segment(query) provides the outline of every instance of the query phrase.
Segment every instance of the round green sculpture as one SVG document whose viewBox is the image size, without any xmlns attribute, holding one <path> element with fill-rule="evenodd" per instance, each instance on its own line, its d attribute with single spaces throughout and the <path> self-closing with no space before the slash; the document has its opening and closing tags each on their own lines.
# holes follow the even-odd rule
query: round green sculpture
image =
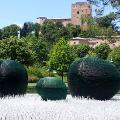
<svg viewBox="0 0 120 120">
<path fill-rule="evenodd" d="M 81 58 L 80 60 L 73 62 L 70 68 L 68 78 L 68 85 L 72 96 L 75 97 L 80 97 L 91 98 L 99 100 L 107 100 L 113 97 L 120 88 L 120 73 L 113 64 L 109 62 L 98 58 L 90 57 L 84 57 L 86 58 Z"/>
<path fill-rule="evenodd" d="M 42 98 L 42 99 L 46 101 L 47 100 L 59 100 L 66 99 L 67 91 L 67 89 L 65 83 L 63 82 L 64 81 L 55 77 L 44 77 L 46 78 L 42 78 L 37 82 L 36 89 L 38 93 Z"/>
<path fill-rule="evenodd" d="M 17 95 L 22 95 L 26 93 L 27 86 L 28 82 L 28 77 L 27 72 L 23 65 L 15 61 L 11 60 L 0 60 L 0 95 L 1 97 L 5 96 L 14 95 L 12 96 Z"/>
</svg>

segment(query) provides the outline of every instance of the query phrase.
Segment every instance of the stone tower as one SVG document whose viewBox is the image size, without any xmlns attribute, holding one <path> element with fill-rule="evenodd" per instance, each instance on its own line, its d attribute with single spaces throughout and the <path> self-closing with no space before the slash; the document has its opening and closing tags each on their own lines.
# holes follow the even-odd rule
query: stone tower
<svg viewBox="0 0 120 120">
<path fill-rule="evenodd" d="M 91 17 L 92 13 L 92 9 L 90 5 L 85 2 L 77 2 L 74 4 L 72 4 L 71 9 L 71 22 L 73 25 L 77 25 L 84 26 L 86 25 L 82 23 L 81 20 L 81 15 L 90 15 Z"/>
</svg>

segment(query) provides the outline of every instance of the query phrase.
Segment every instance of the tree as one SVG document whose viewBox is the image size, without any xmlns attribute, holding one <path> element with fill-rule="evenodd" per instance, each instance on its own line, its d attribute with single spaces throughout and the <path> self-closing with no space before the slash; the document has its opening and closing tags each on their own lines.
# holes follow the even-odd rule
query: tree
<svg viewBox="0 0 120 120">
<path fill-rule="evenodd" d="M 2 29 L 0 29 L 0 40 L 2 40 L 2 35 L 3 37 L 2 33 L 3 35 Z"/>
<path fill-rule="evenodd" d="M 38 37 L 38 38 L 34 36 L 29 36 L 24 39 L 31 45 L 28 45 L 32 47 L 30 47 L 31 49 L 31 50 L 35 52 L 36 60 L 36 62 L 40 64 L 40 65 L 44 65 L 46 62 L 48 58 L 49 48 L 47 43 L 44 39 L 43 37 Z"/>
<path fill-rule="evenodd" d="M 16 60 L 23 64 L 25 64 L 27 66 L 34 64 L 35 58 L 34 51 L 31 50 L 28 45 L 23 39 L 19 39 L 16 37 L 9 37 L 11 38 L 4 39 L 1 41 L 0 42 L 0 58 L 3 59 L 7 59 Z"/>
<path fill-rule="evenodd" d="M 108 44 L 104 43 L 103 43 L 98 46 L 97 47 L 96 45 L 95 52 L 98 58 L 106 59 L 107 58 L 109 53 L 110 53 L 111 50 Z"/>
<path fill-rule="evenodd" d="M 111 13 L 107 15 L 102 17 L 96 18 L 96 21 L 100 27 L 107 27 L 105 28 L 112 27 L 113 26 L 112 21 L 114 21 L 116 17 L 116 14 L 112 12 L 113 13 Z"/>
<path fill-rule="evenodd" d="M 63 26 L 60 30 L 59 28 L 58 35 L 59 40 L 62 36 L 65 40 L 67 40 L 71 38 L 69 30 L 68 31 L 67 27 Z"/>
<path fill-rule="evenodd" d="M 115 48 L 109 53 L 109 54 L 107 59 L 111 62 L 116 65 L 116 66 L 120 71 L 120 46 L 119 46 Z"/>
<path fill-rule="evenodd" d="M 70 46 L 69 45 L 64 38 L 61 38 L 53 47 L 51 51 L 50 50 L 49 59 L 48 65 L 49 64 L 51 69 L 54 70 L 56 70 L 58 73 L 59 74 L 62 76 L 62 80 L 63 78 L 63 73 L 68 71 L 69 68 L 71 63 L 74 61 L 75 55 L 74 55 L 72 47 Z"/>
<path fill-rule="evenodd" d="M 119 11 L 116 13 L 120 14 L 119 13 L 120 8 L 119 10 L 120 6 L 120 1 L 118 0 L 98 0 L 100 1 L 96 0 L 87 0 L 90 4 L 98 6 L 97 7 L 96 11 L 98 15 L 99 13 L 101 15 L 103 13 L 104 9 L 105 6 L 110 5 L 114 8 L 115 8 Z"/>
<path fill-rule="evenodd" d="M 38 39 L 40 31 L 41 28 L 40 24 L 36 23 L 33 25 L 33 28 L 35 32 L 35 35 Z"/>
<path fill-rule="evenodd" d="M 48 42 L 51 44 L 56 41 L 57 36 L 56 38 L 57 34 L 57 30 L 56 26 L 53 21 L 47 20 L 49 21 L 44 22 L 42 26 L 41 27 L 41 33 L 47 41 Z"/>
<path fill-rule="evenodd" d="M 87 55 L 90 49 L 90 47 L 89 46 L 84 44 L 79 44 L 81 45 L 74 46 L 74 48 L 75 54 L 78 55 L 76 56 L 81 58 Z"/>
<path fill-rule="evenodd" d="M 8 38 L 12 36 L 17 36 L 18 34 L 19 29 L 20 31 L 20 27 L 15 24 L 14 24 L 7 26 L 2 29 L 2 38 L 5 39 L 3 38 Z"/>
<path fill-rule="evenodd" d="M 114 12 L 116 13 L 116 19 L 115 17 L 116 20 L 114 24 L 114 28 L 118 29 L 118 26 L 117 28 L 116 23 L 120 22 L 120 0 L 86 0 L 91 4 L 97 6 L 97 9 L 95 10 L 98 16 L 99 15 L 103 15 L 104 10 L 105 8 L 105 6 L 110 5 L 118 11 Z"/>
<path fill-rule="evenodd" d="M 20 36 L 23 37 L 25 37 L 33 32 L 31 31 L 34 31 L 34 24 L 31 22 L 25 22 L 20 32 Z"/>
<path fill-rule="evenodd" d="M 85 56 L 93 57 L 96 57 L 97 56 L 94 50 L 91 50 L 87 52 L 89 53 Z"/>
<path fill-rule="evenodd" d="M 96 37 L 97 33 L 96 31 L 97 29 L 97 25 L 95 19 L 91 16 L 82 15 L 81 17 L 81 21 L 83 25 L 80 36 L 83 37 L 88 38 L 92 38 Z M 85 24 L 87 25 L 84 25 Z"/>
<path fill-rule="evenodd" d="M 79 25 L 76 26 L 72 24 L 68 24 L 67 23 L 66 28 L 69 32 L 69 34 L 70 38 L 77 37 L 78 37 L 81 32 L 81 29 Z"/>
</svg>

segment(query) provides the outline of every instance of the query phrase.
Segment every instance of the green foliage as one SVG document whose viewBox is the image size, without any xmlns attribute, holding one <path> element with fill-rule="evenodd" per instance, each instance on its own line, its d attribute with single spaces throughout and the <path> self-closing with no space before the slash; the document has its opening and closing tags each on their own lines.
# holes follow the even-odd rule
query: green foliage
<svg viewBox="0 0 120 120">
<path fill-rule="evenodd" d="M 112 21 L 115 20 L 116 16 L 117 15 L 113 13 L 109 13 L 108 15 L 101 17 L 97 18 L 96 21 L 100 27 L 106 27 L 107 28 L 112 26 Z"/>
<path fill-rule="evenodd" d="M 108 5 L 112 6 L 115 10 L 116 8 L 115 16 L 113 15 L 112 17 L 112 15 L 105 18 L 102 18 L 101 20 L 105 26 L 109 26 L 112 19 L 115 19 L 115 21 L 113 25 L 114 29 L 118 29 L 119 27 L 115 24 L 118 23 L 120 19 L 119 14 L 120 16 L 120 8 L 119 10 L 120 6 L 120 1 L 118 0 L 87 0 L 90 4 L 95 5 L 96 5 L 96 9 L 95 10 L 96 14 L 100 16 L 104 14 L 103 13 L 106 5 L 107 7 Z"/>
<path fill-rule="evenodd" d="M 92 30 L 85 30 L 81 31 L 81 32 L 79 36 L 85 38 L 95 38 L 96 34 L 97 34 L 94 29 L 90 29 Z"/>
<path fill-rule="evenodd" d="M 82 37 L 89 38 L 93 38 L 97 36 L 97 32 L 96 32 L 98 28 L 97 29 L 97 25 L 95 19 L 91 16 L 82 15 L 81 18 L 81 22 L 83 23 L 82 32 L 81 30 L 80 36 Z M 87 26 L 85 25 L 84 24 L 87 24 Z"/>
<path fill-rule="evenodd" d="M 20 32 L 20 37 L 25 37 L 30 34 L 31 34 L 34 29 L 34 24 L 31 22 L 25 22 Z"/>
<path fill-rule="evenodd" d="M 58 39 L 60 39 L 62 37 L 67 40 L 70 39 L 71 36 L 70 35 L 69 29 L 66 29 L 68 28 L 63 26 L 62 28 L 58 30 Z"/>
<path fill-rule="evenodd" d="M 31 67 L 31 66 L 27 68 L 28 74 L 30 75 L 34 75 L 38 77 L 39 77 L 39 79 L 43 77 L 42 73 L 41 72 L 41 68 L 39 67 L 40 68 L 36 67 Z"/>
<path fill-rule="evenodd" d="M 87 24 L 87 29 L 89 29 L 89 27 L 92 27 L 90 26 L 95 25 L 95 19 L 91 16 L 86 15 L 82 15 L 81 17 L 81 21 L 83 24 L 83 26 L 86 22 Z"/>
<path fill-rule="evenodd" d="M 12 25 L 7 26 L 2 29 L 2 39 L 11 37 L 12 36 L 17 36 L 18 34 L 19 29 L 20 31 L 20 27 L 14 24 L 10 24 Z"/>
<path fill-rule="evenodd" d="M 48 50 L 47 43 L 45 42 L 40 39 L 39 40 L 35 42 L 35 40 L 33 44 L 33 49 L 35 52 L 36 53 L 36 57 L 40 63 L 43 63 L 44 61 L 44 64 L 47 60 L 49 51 Z"/>
<path fill-rule="evenodd" d="M 69 38 L 76 37 L 78 37 L 81 31 L 81 29 L 79 25 L 76 26 L 72 24 L 67 24 L 66 27 L 67 31 L 68 29 L 68 34 Z M 61 37 L 62 37 L 62 36 L 61 35 Z"/>
<path fill-rule="evenodd" d="M 67 93 L 67 88 L 65 84 L 61 79 L 54 77 L 46 77 L 41 79 L 37 82 L 36 89 L 38 93 L 42 98 L 44 100 L 59 100 L 66 99 Z"/>
<path fill-rule="evenodd" d="M 89 53 L 88 52 L 90 49 L 89 45 L 81 44 L 79 45 L 75 45 L 74 48 L 75 54 L 78 55 L 76 56 L 80 58 L 85 56 Z"/>
<path fill-rule="evenodd" d="M 71 93 L 73 97 L 82 97 L 91 98 L 99 100 L 106 100 L 112 98 L 117 92 L 120 88 L 120 73 L 116 67 L 111 63 L 105 60 L 93 57 L 85 57 L 73 62 L 71 65 L 68 76 L 68 85 Z"/>
<path fill-rule="evenodd" d="M 53 73 L 54 72 L 50 70 L 47 66 L 43 66 L 42 68 L 41 66 L 41 72 L 44 78 L 45 77 L 49 77 L 47 76 L 53 77 L 56 75 Z"/>
<path fill-rule="evenodd" d="M 24 66 L 21 64 L 15 61 L 11 60 L 0 60 L 0 82 L 1 80 L 0 89 L 0 97 L 2 97 L 12 95 L 21 95 L 26 93 L 27 86 L 28 82 L 28 75 L 26 70 Z"/>
<path fill-rule="evenodd" d="M 33 83 L 34 83 L 40 79 L 40 78 L 47 77 L 49 76 L 54 77 L 54 73 L 48 70 L 48 68 L 46 66 L 42 67 L 35 66 L 31 66 L 27 68 L 28 76 L 28 82 Z"/>
<path fill-rule="evenodd" d="M 63 76 L 63 72 L 67 72 L 70 66 L 70 65 L 75 58 L 75 55 L 74 55 L 72 47 L 70 46 L 69 45 L 62 37 L 59 41 L 60 42 L 58 42 L 55 44 L 50 52 L 49 57 L 50 57 L 49 60 L 48 64 L 52 70 L 55 70 Z"/>
<path fill-rule="evenodd" d="M 12 37 L 5 39 L 1 41 L 0 42 L 0 58 L 3 59 L 7 59 L 16 60 L 25 65 L 28 66 L 33 64 L 35 60 L 34 51 L 31 50 L 28 45 L 27 42 L 26 43 L 23 39 L 19 39 L 15 37 Z"/>
<path fill-rule="evenodd" d="M 2 40 L 2 29 L 0 29 L 0 40 Z"/>
<path fill-rule="evenodd" d="M 85 56 L 93 57 L 97 57 L 97 56 L 94 50 L 91 50 L 87 52 L 89 53 Z"/>
<path fill-rule="evenodd" d="M 44 37 L 47 41 L 47 42 L 51 43 L 55 42 L 57 34 L 57 29 L 55 25 L 52 21 L 46 21 L 46 23 L 45 21 L 41 27 L 41 32 Z"/>
<path fill-rule="evenodd" d="M 38 37 L 38 38 L 34 36 L 27 36 L 25 39 L 26 43 L 27 41 L 29 45 L 31 49 L 31 50 L 35 52 L 36 62 L 40 65 L 45 65 L 48 58 L 49 49 L 48 45 L 49 45 L 44 39 L 43 37 Z"/>
<path fill-rule="evenodd" d="M 107 58 L 109 53 L 110 53 L 111 50 L 109 45 L 105 43 L 102 44 L 98 45 L 100 46 L 96 46 L 95 51 L 96 54 L 98 58 L 106 59 Z"/>
<path fill-rule="evenodd" d="M 78 37 L 78 35 L 79 35 L 81 31 L 80 26 L 75 26 L 71 24 L 69 24 L 65 26 L 61 25 L 63 24 L 59 22 L 55 23 L 52 21 L 49 20 L 45 22 L 44 23 L 41 27 L 41 33 L 47 41 L 47 42 L 51 43 L 55 42 L 61 38 L 62 37 L 67 40 L 73 37 Z"/>
<path fill-rule="evenodd" d="M 37 37 L 39 37 L 39 33 L 41 28 L 40 24 L 36 23 L 35 23 L 33 27 L 34 27 L 35 37 L 39 38 Z"/>
<path fill-rule="evenodd" d="M 35 67 L 29 67 L 27 68 L 28 76 L 28 82 L 32 82 L 32 83 L 37 81 L 44 76 L 42 75 L 41 71 L 41 68 Z"/>
<path fill-rule="evenodd" d="M 116 66 L 120 71 L 120 46 L 115 48 L 109 53 L 108 58 L 108 60 L 112 62 L 112 63 L 116 65 Z"/>
</svg>

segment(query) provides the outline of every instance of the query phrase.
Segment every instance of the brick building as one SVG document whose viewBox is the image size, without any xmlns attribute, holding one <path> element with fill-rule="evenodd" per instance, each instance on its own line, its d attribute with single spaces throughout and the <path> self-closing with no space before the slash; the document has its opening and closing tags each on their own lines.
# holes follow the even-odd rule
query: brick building
<svg viewBox="0 0 120 120">
<path fill-rule="evenodd" d="M 65 26 L 69 23 L 70 23 L 74 25 L 78 25 L 82 26 L 86 25 L 82 23 L 81 20 L 81 15 L 92 15 L 92 9 L 90 5 L 86 2 L 76 2 L 76 3 L 71 5 L 71 18 L 54 18 L 40 17 L 37 18 L 37 23 L 41 24 L 42 25 L 45 21 L 50 20 L 52 20 L 54 22 L 60 22 Z"/>
<path fill-rule="evenodd" d="M 117 39 L 117 36 L 114 40 L 114 42 L 110 42 L 109 40 L 103 39 L 105 40 L 98 38 L 84 38 L 78 37 L 72 38 L 69 42 L 70 45 L 76 45 L 83 44 L 88 45 L 93 48 L 96 48 L 94 47 L 98 46 L 103 43 L 107 43 L 110 47 L 112 50 L 114 47 L 118 47 L 120 44 L 120 37 L 119 35 Z"/>
<path fill-rule="evenodd" d="M 71 23 L 71 18 L 52 18 L 42 17 L 38 17 L 37 20 L 37 24 L 38 22 L 41 26 L 45 21 L 50 20 L 54 22 L 54 23 L 59 22 L 60 22 L 65 26 L 69 23 Z"/>
<path fill-rule="evenodd" d="M 72 4 L 71 9 L 71 23 L 74 25 L 78 25 L 83 26 L 83 24 L 81 20 L 81 16 L 84 15 L 88 16 L 87 15 L 91 16 L 92 14 L 92 9 L 90 5 L 85 2 L 77 2 L 74 4 Z"/>
</svg>

